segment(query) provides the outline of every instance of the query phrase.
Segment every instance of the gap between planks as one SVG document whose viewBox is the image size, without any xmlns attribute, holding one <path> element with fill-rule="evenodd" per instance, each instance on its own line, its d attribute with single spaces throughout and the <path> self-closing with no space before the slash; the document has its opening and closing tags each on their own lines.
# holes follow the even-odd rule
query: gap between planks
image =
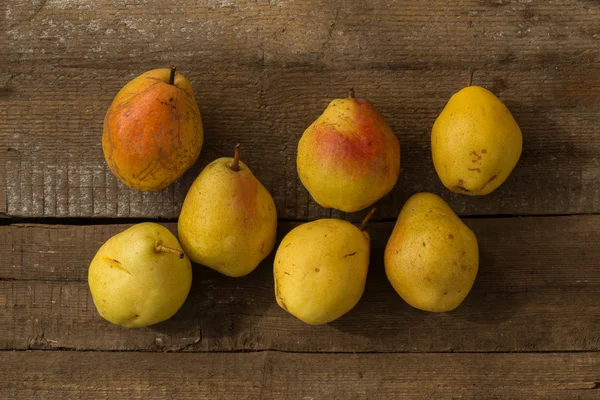
<svg viewBox="0 0 600 400">
<path fill-rule="evenodd" d="M 112 225 L 119 225 L 134 224 L 146 222 L 152 222 L 160 224 L 177 223 L 179 218 L 126 217 L 125 218 L 115 217 L 104 218 L 86 217 L 67 218 L 55 217 L 13 217 L 0 213 L 0 226 L 45 226 L 49 227 L 63 225 L 67 226 Z M 600 216 L 600 212 L 593 212 L 591 213 L 567 213 L 545 214 L 506 214 L 488 215 L 484 214 L 462 215 L 457 215 L 462 219 L 495 219 L 528 218 L 563 217 L 575 217 Z M 307 223 L 315 219 L 278 218 L 277 221 L 281 223 Z M 375 217 L 369 221 L 369 225 L 380 223 L 385 223 L 396 222 L 397 218 L 383 218 L 379 219 Z M 365 212 L 368 212 L 369 208 L 352 214 L 359 215 Z"/>
<path fill-rule="evenodd" d="M 89 353 L 161 353 L 166 354 L 170 353 L 177 354 L 188 353 L 192 354 L 196 353 L 203 354 L 236 354 L 259 353 L 275 353 L 309 355 L 330 354 L 383 355 L 405 354 L 409 355 L 432 354 L 454 354 L 458 355 L 465 354 L 483 355 L 490 354 L 517 354 L 521 355 L 550 354 L 583 354 L 581 353 L 595 354 L 600 353 L 600 349 L 596 350 L 533 350 L 481 351 L 441 351 L 437 350 L 425 351 L 336 351 L 307 351 L 272 349 L 248 349 L 226 350 L 204 350 L 200 351 L 183 349 L 179 350 L 126 349 L 117 349 L 113 350 L 105 349 L 80 349 L 65 347 L 53 347 L 51 348 L 34 348 L 12 349 L 0 348 L 0 353 L 5 352 L 66 352 Z"/>
</svg>

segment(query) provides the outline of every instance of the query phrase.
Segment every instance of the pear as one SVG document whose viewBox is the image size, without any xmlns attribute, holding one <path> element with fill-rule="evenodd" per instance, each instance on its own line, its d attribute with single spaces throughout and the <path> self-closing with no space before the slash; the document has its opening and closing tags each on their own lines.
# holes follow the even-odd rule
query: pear
<svg viewBox="0 0 600 400">
<path fill-rule="evenodd" d="M 368 100 L 355 98 L 352 89 L 348 98 L 333 100 L 318 119 L 311 124 L 303 134 L 298 144 L 297 161 L 297 169 L 300 180 L 318 204 L 326 208 L 333 208 L 346 212 L 353 212 L 365 209 L 390 192 L 398 179 L 400 168 L 400 148 L 399 141 L 381 115 Z"/>
<path fill-rule="evenodd" d="M 178 223 L 179 236 L 184 249 L 192 260 L 231 277 L 239 277 L 252 272 L 272 250 L 276 240 L 277 214 L 274 202 L 270 194 L 244 163 L 240 161 L 240 149 L 237 145 L 234 158 L 220 158 L 209 164 L 199 175 L 192 185 L 184 201 Z"/>
<path fill-rule="evenodd" d="M 364 226 L 374 211 L 374 208 L 365 219 L 360 228 L 346 221 L 338 219 L 322 219 L 300 225 L 291 230 L 280 243 L 274 261 L 274 276 L 276 300 L 279 306 L 307 324 L 320 325 L 328 323 L 340 317 L 352 309 L 359 301 L 364 291 L 369 262 L 370 242 L 368 233 L 364 231 Z"/>
<path fill-rule="evenodd" d="M 148 71 L 132 80 L 119 91 L 105 115 L 102 143 L 105 158 L 110 169 L 116 177 L 131 188 L 146 191 L 158 190 L 164 188 L 181 176 L 198 158 L 203 142 L 203 131 L 200 113 L 189 81 L 173 67 Z"/>
<path fill-rule="evenodd" d="M 453 95 L 435 122 L 432 131 L 431 140 L 432 156 L 435 168 L 444 186 L 454 192 L 470 195 L 486 195 L 498 188 L 507 178 L 518 162 L 522 149 L 522 134 L 520 129 L 507 107 L 493 93 L 479 86 L 473 86 L 469 85 Z"/>
<path fill-rule="evenodd" d="M 185 256 L 175 236 L 168 230 L 159 224 L 147 222 L 135 225 L 113 236 L 101 246 L 90 265 L 88 273 L 88 282 L 95 306 L 102 317 L 115 324 L 130 328 L 148 326 L 168 319 L 174 315 L 184 303 L 191 287 L 192 273 L 190 260 Z"/>
<path fill-rule="evenodd" d="M 384 253 L 384 261 L 387 277 L 396 291 L 407 303 L 416 308 L 427 311 L 442 312 L 453 310 L 464 300 L 473 285 L 478 269 L 479 257 L 477 239 L 471 230 L 460 220 L 449 206 L 439 197 L 430 193 L 419 193 L 412 196 L 405 204 L 400 213 Z"/>
</svg>

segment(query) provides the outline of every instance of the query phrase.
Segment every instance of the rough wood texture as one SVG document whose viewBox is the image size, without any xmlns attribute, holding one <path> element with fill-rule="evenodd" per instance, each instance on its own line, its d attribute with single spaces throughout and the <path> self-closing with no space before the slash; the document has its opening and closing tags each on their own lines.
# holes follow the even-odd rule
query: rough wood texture
<svg viewBox="0 0 600 400">
<path fill-rule="evenodd" d="M 187 189 L 203 165 L 217 157 L 230 154 L 235 143 L 241 141 L 244 158 L 273 195 L 281 218 L 308 219 L 332 214 L 316 206 L 298 180 L 295 168 L 296 142 L 305 128 L 319 115 L 330 99 L 343 94 L 350 85 L 375 103 L 398 135 L 402 146 L 402 175 L 393 193 L 381 202 L 378 218 L 395 218 L 403 201 L 417 190 L 440 192 L 460 214 L 540 214 L 595 213 L 600 211 L 600 138 L 596 118 L 600 111 L 600 81 L 596 70 L 600 59 L 600 3 L 571 0 L 517 2 L 499 1 L 327 1 L 311 0 L 259 2 L 152 0 L 145 3 L 79 0 L 43 1 L 16 0 L 4 4 L 5 32 L 0 72 L 0 97 L 4 118 L 0 118 L 0 211 L 10 216 L 176 217 Z M 120 87 L 142 71 L 174 63 L 191 79 L 204 119 L 207 139 L 199 162 L 180 181 L 161 192 L 137 193 L 123 186 L 108 171 L 101 152 L 100 136 L 104 112 Z M 428 144 L 430 127 L 450 95 L 465 85 L 468 68 L 476 68 L 475 83 L 491 88 L 510 108 L 524 131 L 524 154 L 512 176 L 497 192 L 479 199 L 452 195 L 442 188 L 431 164 Z"/>
<path fill-rule="evenodd" d="M 600 216 L 562 216 L 558 217 L 485 218 L 464 218 L 465 223 L 476 233 L 479 242 L 482 271 L 490 270 L 493 275 L 491 284 L 503 288 L 522 289 L 526 287 L 600 285 L 600 276 L 598 272 L 598 260 L 600 256 Z M 35 280 L 86 281 L 88 265 L 100 246 L 112 236 L 131 226 L 131 224 L 79 225 L 14 224 L 0 227 L 0 279 L 21 280 Z M 367 229 L 370 233 L 374 265 L 381 263 L 382 253 L 393 228 L 394 222 L 368 223 Z M 298 223 L 280 221 L 278 227 L 278 243 L 281 238 Z M 177 234 L 176 223 L 163 223 L 166 228 Z M 203 275 L 209 274 L 209 269 L 202 268 L 194 270 Z M 479 275 L 478 280 L 486 279 L 485 275 Z M 578 268 L 572 268 L 575 261 Z M 272 260 L 266 259 L 265 265 Z"/>
<path fill-rule="evenodd" d="M 399 137 L 402 149 L 402 171 L 396 188 L 379 203 L 376 220 L 394 220 L 406 198 L 419 190 L 440 193 L 460 215 L 533 215 L 600 214 L 600 133 L 596 117 L 600 114 L 600 2 L 589 0 L 423 0 L 275 0 L 265 1 L 197 0 L 12 0 L 0 5 L 0 217 L 105 217 L 176 218 L 188 187 L 204 165 L 218 157 L 230 155 L 236 142 L 242 144 L 242 158 L 272 193 L 281 219 L 307 220 L 330 215 L 359 221 L 365 212 L 349 215 L 319 208 L 300 183 L 294 166 L 298 137 L 333 98 L 341 96 L 352 86 L 376 105 Z M 352 399 L 441 398 L 530 399 L 538 398 L 593 399 L 600 394 L 600 215 L 513 218 L 468 218 L 482 248 L 480 272 L 471 295 L 454 313 L 424 313 L 411 308 L 397 296 L 385 278 L 381 256 L 393 222 L 371 223 L 373 253 L 365 295 L 357 307 L 341 319 L 323 327 L 309 327 L 278 308 L 274 300 L 270 258 L 247 278 L 231 279 L 196 265 L 191 295 L 175 318 L 152 327 L 129 330 L 109 324 L 97 315 L 86 282 L 88 264 L 100 245 L 125 225 L 0 225 L 0 398 L 73 399 L 128 398 Z M 206 141 L 199 161 L 184 177 L 163 191 L 146 194 L 128 189 L 109 172 L 101 152 L 102 118 L 118 89 L 145 70 L 174 64 L 191 80 L 203 117 Z M 429 133 L 433 122 L 452 93 L 465 85 L 469 69 L 475 69 L 474 83 L 491 89 L 506 103 L 524 132 L 524 153 L 508 182 L 490 196 L 474 198 L 451 194 L 441 186 L 430 160 Z M 280 237 L 295 225 L 289 221 L 280 223 Z"/>
<path fill-rule="evenodd" d="M 600 382 L 600 353 L 546 354 L 377 354 L 360 355 L 340 354 L 289 354 L 274 352 L 235 354 L 191 354 L 52 352 L 0 352 L 0 359 L 3 372 L 0 376 L 0 393 L 8 398 L 62 399 L 94 400 L 102 398 L 153 399 L 175 398 L 180 399 L 302 399 L 319 400 L 324 399 L 365 400 L 463 398 L 468 399 L 597 399 Z"/>
<path fill-rule="evenodd" d="M 465 302 L 454 312 L 445 314 L 425 313 L 412 309 L 399 298 L 386 280 L 381 260 L 384 246 L 393 226 L 390 222 L 370 225 L 373 253 L 365 295 L 357 307 L 338 321 L 324 327 L 310 327 L 293 318 L 278 307 L 274 301 L 271 256 L 250 276 L 237 279 L 227 278 L 200 266 L 195 266 L 192 293 L 182 309 L 172 320 L 149 328 L 130 330 L 111 325 L 100 318 L 95 309 L 86 283 L 87 267 L 98 247 L 108 238 L 127 225 L 85 226 L 8 226 L 0 228 L 0 258 L 8 261 L 0 265 L 0 305 L 5 310 L 0 316 L 0 348 L 9 349 L 61 348 L 98 350 L 209 351 L 269 350 L 327 352 L 454 351 L 460 352 L 513 351 L 600 350 L 600 279 L 598 273 L 600 216 L 573 217 L 479 218 L 466 220 L 478 236 L 481 250 L 481 266 L 475 287 Z M 280 236 L 295 224 L 281 223 Z M 173 231 L 176 224 L 166 224 Z"/>
<path fill-rule="evenodd" d="M 344 317 L 326 326 L 310 327 L 278 308 L 274 301 L 272 283 L 266 277 L 260 282 L 229 283 L 217 281 L 196 285 L 186 304 L 172 319 L 152 327 L 130 330 L 107 323 L 97 314 L 86 283 L 38 282 L 0 282 L 4 310 L 0 318 L 0 349 L 48 349 L 175 351 L 236 351 L 272 349 L 284 351 L 331 352 L 449 352 L 560 351 L 600 351 L 600 291 L 599 287 L 579 288 L 537 288 L 533 291 L 515 292 L 495 292 L 477 287 L 459 309 L 449 314 L 428 314 L 410 308 L 389 288 L 384 276 L 369 277 L 369 286 L 359 305 Z"/>
</svg>

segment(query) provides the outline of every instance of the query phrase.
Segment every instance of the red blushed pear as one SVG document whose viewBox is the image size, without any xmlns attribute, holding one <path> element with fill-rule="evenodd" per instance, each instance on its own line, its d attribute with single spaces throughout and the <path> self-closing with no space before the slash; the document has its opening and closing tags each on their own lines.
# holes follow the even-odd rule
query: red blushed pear
<svg viewBox="0 0 600 400">
<path fill-rule="evenodd" d="M 163 189 L 178 178 L 195 163 L 200 153 L 203 142 L 203 131 L 200 113 L 189 81 L 173 67 L 169 68 L 151 70 L 132 80 L 120 90 L 105 116 L 102 143 L 105 158 L 113 174 L 129 187 L 139 190 L 150 191 Z"/>
<path fill-rule="evenodd" d="M 352 90 L 347 98 L 333 100 L 319 118 L 308 127 L 299 141 L 297 157 L 297 169 L 300 179 L 317 203 L 326 208 L 333 208 L 346 212 L 354 212 L 367 208 L 391 191 L 397 181 L 400 169 L 400 143 L 381 115 L 368 100 L 355 98 Z"/>
</svg>

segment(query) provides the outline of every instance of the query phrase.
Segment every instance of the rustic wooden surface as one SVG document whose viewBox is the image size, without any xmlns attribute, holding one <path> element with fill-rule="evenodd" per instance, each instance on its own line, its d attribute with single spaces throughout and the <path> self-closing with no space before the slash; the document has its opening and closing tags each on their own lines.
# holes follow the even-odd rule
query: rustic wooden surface
<svg viewBox="0 0 600 400">
<path fill-rule="evenodd" d="M 206 0 L 188 4 L 179 0 L 126 1 L 88 0 L 16 0 L 5 4 L 7 45 L 2 76 L 2 101 L 6 116 L 0 126 L 0 156 L 3 163 L 5 202 L 0 208 L 7 216 L 176 217 L 188 187 L 200 169 L 214 158 L 230 154 L 236 142 L 242 143 L 243 156 L 274 197 L 281 219 L 310 219 L 332 213 L 315 205 L 297 178 L 295 163 L 296 141 L 332 98 L 344 95 L 350 85 L 376 104 L 401 140 L 403 171 L 394 192 L 381 202 L 379 218 L 395 218 L 402 201 L 417 190 L 440 192 L 460 214 L 555 214 L 600 212 L 599 154 L 600 142 L 597 119 L 600 108 L 600 79 L 597 72 L 600 61 L 600 6 L 597 2 L 577 0 L 515 2 L 497 0 L 463 1 L 434 0 L 424 4 L 408 1 L 253 1 Z M 104 113 L 120 87 L 144 70 L 173 63 L 190 78 L 205 122 L 206 142 L 199 161 L 179 182 L 160 192 L 142 193 L 128 189 L 110 174 L 102 156 L 100 138 Z M 511 109 L 524 132 L 524 152 L 517 169 L 500 189 L 488 197 L 472 198 L 449 194 L 441 185 L 430 162 L 429 133 L 433 122 L 451 94 L 465 86 L 469 68 L 476 68 L 474 82 L 492 89 Z"/>
<path fill-rule="evenodd" d="M 599 360 L 594 353 L 552 354 L 527 353 L 518 354 L 315 354 L 274 352 L 186 354 L 66 352 L 33 352 L 0 352 L 0 364 L 16 366 L 0 375 L 0 387 L 4 388 L 3 395 L 24 396 L 37 399 L 52 396 L 62 399 L 95 400 L 100 398 L 163 399 L 177 399 L 220 398 L 285 400 L 289 399 L 384 400 L 399 398 L 464 398 L 479 399 L 532 398 L 528 395 L 535 392 L 540 398 L 567 399 L 597 399 Z"/>
<path fill-rule="evenodd" d="M 547 398 L 591 399 L 600 397 L 600 133 L 600 3 L 594 0 L 441 0 L 421 1 L 303 0 L 238 1 L 226 0 L 12 0 L 0 3 L 0 331 L 0 398 L 64 399 L 135 398 L 335 399 L 448 398 L 500 399 Z M 194 177 L 211 160 L 231 153 L 236 142 L 242 144 L 242 157 L 273 195 L 280 219 L 280 237 L 299 222 L 329 215 L 358 221 L 365 213 L 347 214 L 319 208 L 298 181 L 295 165 L 296 141 L 332 98 L 342 96 L 350 86 L 378 107 L 401 141 L 402 171 L 396 188 L 378 204 L 377 221 L 370 225 L 373 248 L 366 291 L 358 306 L 341 319 L 322 327 L 306 326 L 278 308 L 274 300 L 270 257 L 250 276 L 233 280 L 195 265 L 192 291 L 182 310 L 171 320 L 148 328 L 129 330 L 106 323 L 95 311 L 87 285 L 87 267 L 97 248 L 109 237 L 135 222 L 159 218 L 173 231 L 182 201 Z M 161 192 L 143 193 L 128 189 L 112 176 L 103 159 L 100 138 L 104 113 L 119 88 L 141 72 L 174 63 L 191 81 L 203 117 L 206 141 L 198 163 L 180 180 Z M 403 201 L 418 190 L 441 194 L 477 234 L 481 255 L 480 271 L 473 292 L 456 311 L 444 314 L 424 313 L 408 307 L 394 292 L 383 273 L 382 252 Z M 466 83 L 469 69 L 475 69 L 474 83 L 491 89 L 507 104 L 523 130 L 525 151 L 505 185 L 489 196 L 475 198 L 451 194 L 441 186 L 430 160 L 429 131 L 448 98 Z"/>
<path fill-rule="evenodd" d="M 383 271 L 383 248 L 394 223 L 375 223 L 369 228 L 374 246 L 366 291 L 359 305 L 343 318 L 326 326 L 311 327 L 295 319 L 278 307 L 274 301 L 271 256 L 250 276 L 238 279 L 227 278 L 200 266 L 195 266 L 193 286 L 189 299 L 179 313 L 169 321 L 148 328 L 131 330 L 106 323 L 96 312 L 86 281 L 87 266 L 101 243 L 128 225 L 67 226 L 63 225 L 11 226 L 0 231 L 0 258 L 10 262 L 0 267 L 0 293 L 6 293 L 0 300 L 10 312 L 0 316 L 0 347 L 15 350 L 33 349 L 159 351 L 239 351 L 264 350 L 326 352 L 408 352 L 592 351 L 600 349 L 600 279 L 597 261 L 600 257 L 600 217 L 565 217 L 485 218 L 465 219 L 479 238 L 482 264 L 475 287 L 461 307 L 449 314 L 427 313 L 412 309 L 395 294 Z M 281 223 L 280 237 L 295 224 Z M 174 232 L 176 224 L 167 224 Z"/>
</svg>

